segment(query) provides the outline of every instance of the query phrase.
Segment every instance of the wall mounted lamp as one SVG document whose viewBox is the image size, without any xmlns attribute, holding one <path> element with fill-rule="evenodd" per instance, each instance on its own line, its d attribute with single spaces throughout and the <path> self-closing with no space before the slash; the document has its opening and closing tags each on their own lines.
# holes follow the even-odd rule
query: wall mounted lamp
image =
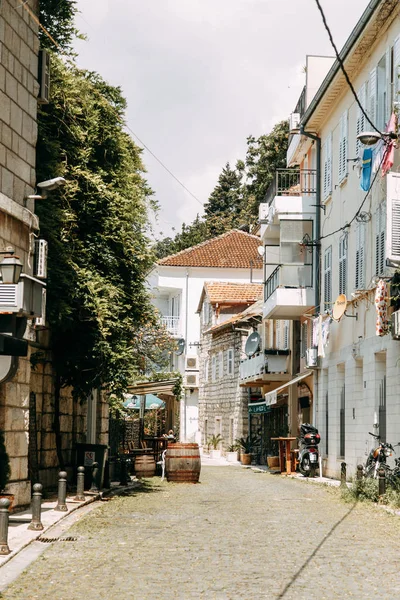
<svg viewBox="0 0 400 600">
<path fill-rule="evenodd" d="M 0 263 L 0 273 L 3 284 L 18 284 L 20 276 L 22 271 L 23 265 L 18 256 L 14 255 L 14 249 L 10 247 L 5 250 L 0 252 L 4 257 Z"/>
</svg>

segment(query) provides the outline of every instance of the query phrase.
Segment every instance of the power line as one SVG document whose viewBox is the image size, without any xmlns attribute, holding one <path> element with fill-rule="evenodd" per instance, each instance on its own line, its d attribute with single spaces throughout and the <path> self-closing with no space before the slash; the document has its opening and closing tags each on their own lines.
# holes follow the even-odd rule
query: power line
<svg viewBox="0 0 400 600">
<path fill-rule="evenodd" d="M 319 0 L 315 0 L 323 21 L 323 23 L 327 32 L 332 46 L 335 52 L 336 57 L 338 61 L 346 81 L 350 88 L 358 106 L 368 122 L 374 130 L 380 134 L 381 133 L 374 124 L 369 117 L 364 108 L 359 100 L 354 88 L 351 82 L 348 74 L 344 66 L 343 60 L 342 60 L 335 44 L 329 27 L 327 23 L 325 15 L 320 3 Z"/>
<path fill-rule="evenodd" d="M 199 200 L 184 184 L 157 156 L 139 137 L 125 122 L 125 126 L 130 132 L 139 142 L 167 172 L 187 193 L 203 207 L 204 203 Z M 23 7 L 43 31 L 46 35 L 56 47 L 58 50 L 62 50 L 60 46 L 54 39 L 44 26 L 40 22 L 38 18 L 28 5 L 27 0 L 24 2 L 21 0 L 21 4 L 14 8 L 18 8 Z"/>
</svg>

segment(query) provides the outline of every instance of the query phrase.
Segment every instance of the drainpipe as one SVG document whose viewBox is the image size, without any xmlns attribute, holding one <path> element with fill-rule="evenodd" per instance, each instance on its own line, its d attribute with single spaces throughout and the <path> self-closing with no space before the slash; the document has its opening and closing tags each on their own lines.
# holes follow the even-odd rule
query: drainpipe
<svg viewBox="0 0 400 600">
<path fill-rule="evenodd" d="M 315 304 L 316 308 L 320 307 L 320 273 L 321 247 L 319 241 L 321 233 L 321 216 L 320 211 L 323 207 L 321 200 L 321 138 L 317 135 L 305 131 L 303 125 L 300 128 L 300 133 L 316 142 L 316 204 L 315 233 L 314 238 L 317 242 L 315 249 Z M 318 409 L 317 411 L 318 393 L 318 371 L 315 370 L 313 380 L 314 384 L 313 395 L 313 413 L 312 418 L 314 424 L 318 424 L 317 419 Z"/>
</svg>

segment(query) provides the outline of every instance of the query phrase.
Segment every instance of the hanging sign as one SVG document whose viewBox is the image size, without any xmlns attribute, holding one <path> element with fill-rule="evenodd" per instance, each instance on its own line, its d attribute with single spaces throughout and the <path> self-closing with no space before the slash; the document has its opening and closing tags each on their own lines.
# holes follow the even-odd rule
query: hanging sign
<svg viewBox="0 0 400 600">
<path fill-rule="evenodd" d="M 263 414 L 271 412 L 271 407 L 266 405 L 267 404 L 263 403 L 261 404 L 254 404 L 256 405 L 249 404 L 248 409 L 249 414 Z"/>
<path fill-rule="evenodd" d="M 274 390 L 265 394 L 265 402 L 268 407 L 277 403 L 277 392 Z"/>
</svg>

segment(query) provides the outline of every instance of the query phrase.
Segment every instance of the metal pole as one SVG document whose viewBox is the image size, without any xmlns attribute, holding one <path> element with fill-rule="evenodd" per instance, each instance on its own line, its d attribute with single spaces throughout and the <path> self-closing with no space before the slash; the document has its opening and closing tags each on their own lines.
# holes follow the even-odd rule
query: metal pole
<svg viewBox="0 0 400 600">
<path fill-rule="evenodd" d="M 77 470 L 77 491 L 76 495 L 74 499 L 76 501 L 83 501 L 85 500 L 84 491 L 85 469 L 83 466 L 79 466 Z"/>
<path fill-rule="evenodd" d="M 67 473 L 64 471 L 59 472 L 58 491 L 58 503 L 54 510 L 59 511 L 69 511 L 66 504 L 67 482 Z"/>
<path fill-rule="evenodd" d="M 97 484 L 98 466 L 98 462 L 93 462 L 92 469 L 92 483 L 91 485 L 90 492 L 98 493 L 99 491 Z"/>
<path fill-rule="evenodd" d="M 356 476 L 357 480 L 361 480 L 363 477 L 363 465 L 359 464 L 358 466 L 357 464 L 357 472 Z"/>
<path fill-rule="evenodd" d="M 121 458 L 120 461 L 120 485 L 128 485 L 127 462 L 126 464 L 126 458 Z"/>
<path fill-rule="evenodd" d="M 385 471 L 381 466 L 378 471 L 378 492 L 380 497 L 384 496 L 386 492 L 386 475 Z"/>
<path fill-rule="evenodd" d="M 341 486 L 346 486 L 346 464 L 347 463 L 343 462 L 341 464 Z"/>
<path fill-rule="evenodd" d="M 33 484 L 33 491 L 31 505 L 32 515 L 32 519 L 28 527 L 29 530 L 42 530 L 44 529 L 43 525 L 41 521 L 41 512 L 42 490 L 43 486 L 39 483 Z"/>
<path fill-rule="evenodd" d="M 0 501 L 0 555 L 6 555 L 11 552 L 8 545 L 8 532 L 9 514 L 9 510 L 10 500 L 7 498 L 1 498 Z"/>
</svg>

